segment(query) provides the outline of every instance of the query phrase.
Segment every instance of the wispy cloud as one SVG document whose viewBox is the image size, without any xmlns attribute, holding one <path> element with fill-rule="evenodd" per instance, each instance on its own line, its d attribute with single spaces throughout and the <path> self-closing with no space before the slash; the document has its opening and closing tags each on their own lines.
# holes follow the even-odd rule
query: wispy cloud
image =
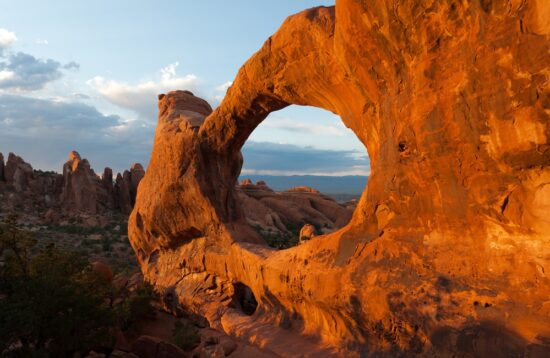
<svg viewBox="0 0 550 358">
<path fill-rule="evenodd" d="M 80 64 L 79 64 L 74 61 L 72 61 L 68 63 L 64 65 L 63 64 L 63 68 L 67 70 L 76 70 L 80 69 Z"/>
<path fill-rule="evenodd" d="M 157 118 L 157 114 L 156 99 L 158 94 L 180 89 L 185 89 L 195 91 L 198 85 L 198 77 L 192 74 L 181 76 L 177 74 L 178 63 L 176 62 L 161 69 L 156 79 L 134 84 L 130 84 L 114 80 L 110 80 L 100 76 L 97 76 L 86 82 L 91 86 L 105 99 L 111 103 L 134 112 L 142 119 L 153 121 Z"/>
<path fill-rule="evenodd" d="M 227 81 L 219 85 L 214 88 L 214 93 L 212 97 L 212 101 L 214 105 L 218 105 L 224 97 L 227 91 L 232 84 L 232 81 Z"/>
</svg>

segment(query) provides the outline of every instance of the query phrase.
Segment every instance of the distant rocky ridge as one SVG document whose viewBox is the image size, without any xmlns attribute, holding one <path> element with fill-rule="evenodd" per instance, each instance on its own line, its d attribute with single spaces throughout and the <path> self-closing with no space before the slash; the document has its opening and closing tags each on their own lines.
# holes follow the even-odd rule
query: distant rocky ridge
<svg viewBox="0 0 550 358">
<path fill-rule="evenodd" d="M 254 185 L 250 179 L 244 179 L 237 188 L 237 192 L 247 223 L 262 233 L 289 235 L 298 237 L 299 230 L 306 224 L 310 224 L 317 230 L 318 234 L 331 232 L 342 227 L 348 223 L 356 206 L 357 201 L 351 201 L 342 204 L 337 202 L 332 198 L 319 192 L 318 190 L 305 186 L 294 187 L 280 192 L 275 192 L 263 181 L 259 181 Z"/>
<path fill-rule="evenodd" d="M 138 186 L 145 173 L 143 166 L 138 163 L 131 164 L 130 169 L 118 174 L 114 177 L 112 169 L 107 167 L 100 176 L 95 173 L 88 160 L 75 151 L 71 151 L 61 173 L 38 171 L 14 153 L 9 153 L 6 163 L 0 152 L 0 212 L 16 212 L 38 217 L 42 223 L 56 224 L 70 218 L 81 217 L 86 226 L 101 226 L 107 223 L 109 218 L 117 214 L 126 218 L 132 210 L 135 202 Z M 333 231 L 345 225 L 350 219 L 356 204 L 354 200 L 342 204 L 312 188 L 305 186 L 297 186 L 281 192 L 274 192 L 263 180 L 254 184 L 249 180 L 243 180 L 237 188 L 248 223 L 262 234 L 298 238 L 299 231 L 305 224 L 311 224 L 320 234 Z"/>
<path fill-rule="evenodd" d="M 0 152 L 0 212 L 30 213 L 40 215 L 44 223 L 54 223 L 68 217 L 82 216 L 86 219 L 85 223 L 92 226 L 106 222 L 105 218 L 118 213 L 127 216 L 131 211 L 134 204 L 138 186 L 145 172 L 141 164 L 137 163 L 133 164 L 130 169 L 118 174 L 114 181 L 112 169 L 106 167 L 101 177 L 95 173 L 87 159 L 82 159 L 79 153 L 75 151 L 70 151 L 68 160 L 63 166 L 63 174 L 34 170 L 31 165 L 13 153 L 9 153 L 6 163 Z"/>
</svg>

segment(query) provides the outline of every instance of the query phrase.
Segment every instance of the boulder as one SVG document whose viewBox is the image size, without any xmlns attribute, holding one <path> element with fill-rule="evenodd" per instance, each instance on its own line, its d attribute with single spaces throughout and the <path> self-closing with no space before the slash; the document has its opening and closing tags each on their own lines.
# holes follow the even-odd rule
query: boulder
<svg viewBox="0 0 550 358">
<path fill-rule="evenodd" d="M 187 358 L 188 356 L 183 350 L 176 346 L 170 343 L 164 341 L 156 337 L 142 335 L 132 343 L 131 348 L 132 353 L 136 354 L 139 358 Z"/>
<path fill-rule="evenodd" d="M 110 354 L 109 358 L 142 358 L 132 353 L 116 349 Z"/>
<path fill-rule="evenodd" d="M 316 230 L 314 226 L 310 224 L 305 224 L 301 229 L 299 235 L 299 242 L 301 243 L 305 241 L 309 240 L 316 236 Z"/>
<path fill-rule="evenodd" d="M 93 271 L 97 273 L 99 275 L 106 281 L 110 283 L 113 281 L 113 273 L 111 269 L 108 265 L 101 261 L 95 261 L 91 263 L 91 264 Z"/>
</svg>

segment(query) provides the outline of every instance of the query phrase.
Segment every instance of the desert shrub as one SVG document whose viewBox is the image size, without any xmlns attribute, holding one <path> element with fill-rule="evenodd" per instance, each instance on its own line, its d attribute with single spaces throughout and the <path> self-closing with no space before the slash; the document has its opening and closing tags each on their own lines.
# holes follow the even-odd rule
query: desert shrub
<svg viewBox="0 0 550 358">
<path fill-rule="evenodd" d="M 84 247 L 90 247 L 96 244 L 96 240 L 86 238 L 82 240 L 80 245 Z"/>
<path fill-rule="evenodd" d="M 120 233 L 124 234 L 125 236 L 128 232 L 128 226 L 127 222 L 121 222 L 120 225 Z"/>
<path fill-rule="evenodd" d="M 104 298 L 108 289 L 108 283 L 93 271 L 85 258 L 77 253 L 59 249 L 51 244 L 36 253 L 30 254 L 37 243 L 30 233 L 21 229 L 18 225 L 15 217 L 11 216 L 0 226 L 0 256 L 4 263 L 0 267 L 0 354 L 8 356 L 49 356 L 58 357 L 71 356 L 78 352 L 86 352 L 95 347 L 112 344 L 110 331 L 116 322 L 114 314 L 107 305 Z"/>
<path fill-rule="evenodd" d="M 158 298 L 151 284 L 145 283 L 143 285 L 133 292 L 121 303 L 116 308 L 120 327 L 125 330 L 129 329 L 141 320 L 154 317 L 155 312 L 155 308 L 153 304 Z"/>
<path fill-rule="evenodd" d="M 191 350 L 200 343 L 200 336 L 197 328 L 189 322 L 185 322 L 177 321 L 174 328 L 172 342 L 179 347 L 184 350 Z"/>
<path fill-rule="evenodd" d="M 108 237 L 104 237 L 101 242 L 102 250 L 105 251 L 109 251 L 111 250 L 112 240 Z"/>
<path fill-rule="evenodd" d="M 105 232 L 105 229 L 99 226 L 89 227 L 82 226 L 77 224 L 78 219 L 69 219 L 69 225 L 49 225 L 48 228 L 50 230 L 64 233 L 72 235 L 82 235 L 101 234 Z M 72 220 L 72 224 L 71 221 Z"/>
<path fill-rule="evenodd" d="M 266 243 L 271 247 L 278 249 L 284 249 L 298 245 L 298 237 L 293 235 L 288 235 L 277 233 L 260 232 L 260 234 Z"/>
</svg>

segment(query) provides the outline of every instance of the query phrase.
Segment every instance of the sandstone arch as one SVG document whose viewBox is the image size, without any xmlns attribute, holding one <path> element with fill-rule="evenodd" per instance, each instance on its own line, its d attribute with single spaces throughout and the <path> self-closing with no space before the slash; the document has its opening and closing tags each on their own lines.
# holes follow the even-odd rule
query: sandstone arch
<svg viewBox="0 0 550 358">
<path fill-rule="evenodd" d="M 188 92 L 172 92 L 159 99 L 159 121 L 149 168 L 140 186 L 136 205 L 129 222 L 130 238 L 146 277 L 160 288 L 174 287 L 180 303 L 206 316 L 211 323 L 231 333 L 247 337 L 266 346 L 285 356 L 298 353 L 276 344 L 278 339 L 292 339 L 298 350 L 349 355 L 365 352 L 428 354 L 459 353 L 477 355 L 502 354 L 501 348 L 518 354 L 548 350 L 550 307 L 550 224 L 547 215 L 550 204 L 550 103 L 549 8 L 543 0 L 514 1 L 374 1 L 338 0 L 335 7 L 310 9 L 291 17 L 241 69 L 221 105 L 214 112 L 207 103 Z M 245 224 L 233 191 L 242 162 L 239 150 L 255 127 L 271 112 L 292 104 L 317 106 L 337 113 L 367 147 L 372 169 L 369 184 L 348 227 L 281 253 L 267 249 Z M 236 281 L 250 288 L 259 305 L 252 317 L 245 317 L 229 307 Z"/>
</svg>

